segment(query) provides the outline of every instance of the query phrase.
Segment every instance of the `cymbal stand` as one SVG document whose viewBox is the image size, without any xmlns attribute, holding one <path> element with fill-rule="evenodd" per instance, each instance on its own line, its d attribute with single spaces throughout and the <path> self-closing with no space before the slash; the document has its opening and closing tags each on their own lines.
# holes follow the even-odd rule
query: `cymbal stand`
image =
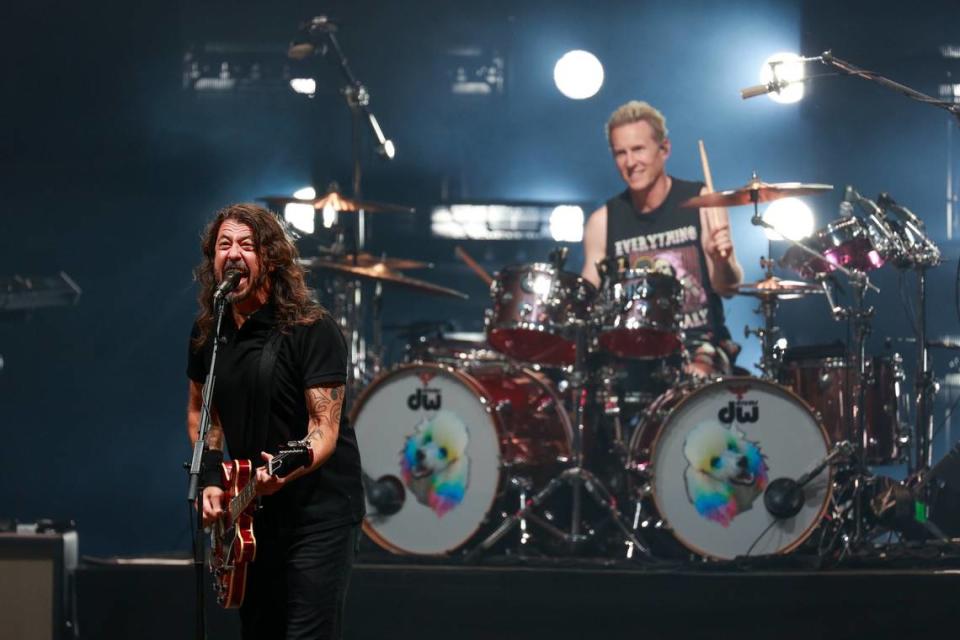
<svg viewBox="0 0 960 640">
<path fill-rule="evenodd" d="M 362 199 L 362 165 L 360 157 L 361 138 L 360 133 L 363 121 L 376 138 L 378 154 L 389 160 L 395 157 L 395 147 L 392 141 L 385 137 L 377 119 L 369 108 L 370 98 L 369 90 L 354 75 L 337 37 L 337 25 L 324 16 L 316 16 L 302 27 L 308 40 L 315 46 L 310 50 L 321 55 L 327 51 L 326 45 L 316 46 L 326 39 L 334 53 L 346 83 L 341 92 L 351 113 L 351 140 L 353 173 L 352 180 L 353 195 L 358 201 Z M 362 283 L 354 278 L 351 286 L 346 286 L 347 300 L 344 317 L 347 329 L 350 349 L 350 365 L 348 373 L 348 384 L 352 387 L 363 386 L 368 372 L 368 366 L 362 314 Z M 353 252 L 355 265 L 357 256 L 363 249 L 367 240 L 365 212 L 362 208 L 357 213 Z"/>
<path fill-rule="evenodd" d="M 587 402 L 586 371 L 587 334 L 585 326 L 578 324 L 575 328 L 576 352 L 575 362 L 570 376 L 568 390 L 570 394 L 574 419 L 573 439 L 571 445 L 573 465 L 552 478 L 542 490 L 526 500 L 520 509 L 503 520 L 499 527 L 464 556 L 464 560 L 473 561 L 499 541 L 513 529 L 520 525 L 526 533 L 527 521 L 539 525 L 548 533 L 575 547 L 591 539 L 591 532 L 582 532 L 581 527 L 582 499 L 584 493 L 606 512 L 617 526 L 631 551 L 628 558 L 638 552 L 647 557 L 652 556 L 649 548 L 622 519 L 616 499 L 597 477 L 583 466 L 583 439 L 585 424 L 584 410 Z M 572 492 L 569 531 L 564 531 L 534 513 L 545 501 L 563 485 L 569 485 Z"/>
<path fill-rule="evenodd" d="M 775 323 L 776 312 L 779 301 L 776 295 L 766 295 L 760 297 L 760 308 L 754 311 L 761 313 L 764 319 L 764 324 L 762 328 L 755 329 L 745 326 L 744 331 L 745 339 L 755 334 L 761 341 L 761 361 L 757 366 L 761 369 L 763 379 L 772 380 L 777 379 L 782 358 L 782 351 L 777 345 L 777 339 L 780 333 L 780 329 Z M 774 262 L 769 255 L 767 258 L 761 258 L 761 265 L 765 270 L 765 280 L 773 277 L 773 266 Z"/>
</svg>

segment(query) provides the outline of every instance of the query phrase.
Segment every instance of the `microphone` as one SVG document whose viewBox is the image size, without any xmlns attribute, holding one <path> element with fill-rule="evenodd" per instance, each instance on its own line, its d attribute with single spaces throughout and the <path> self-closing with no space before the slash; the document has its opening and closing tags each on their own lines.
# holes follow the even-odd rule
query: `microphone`
<svg viewBox="0 0 960 640">
<path fill-rule="evenodd" d="M 832 451 L 811 470 L 803 474 L 796 480 L 784 477 L 773 480 L 767 487 L 764 494 L 764 505 L 767 510 L 774 518 L 781 519 L 789 518 L 798 514 L 802 508 L 805 501 L 805 495 L 803 488 L 808 484 L 839 456 L 848 457 L 852 452 L 854 447 L 847 441 L 840 441 L 834 447 Z"/>
<path fill-rule="evenodd" d="M 390 475 L 381 476 L 378 480 L 373 480 L 366 472 L 362 472 L 362 478 L 368 501 L 374 508 L 378 515 L 388 516 L 397 513 L 403 506 L 405 499 L 405 492 L 402 482 L 396 476 Z"/>
<path fill-rule="evenodd" d="M 234 269 L 230 269 L 225 272 L 224 278 L 217 287 L 214 293 L 214 301 L 217 302 L 224 298 L 229 293 L 233 291 L 237 286 L 243 274 L 240 270 Z"/>
<path fill-rule="evenodd" d="M 327 49 L 326 44 L 319 43 L 325 34 L 337 33 L 337 26 L 325 16 L 317 16 L 300 26 L 301 35 L 289 46 L 287 54 L 288 58 L 296 60 L 303 60 L 317 53 L 324 55 Z"/>
<path fill-rule="evenodd" d="M 741 98 L 744 100 L 758 96 L 773 93 L 778 93 L 783 89 L 792 84 L 792 81 L 775 79 L 765 84 L 755 85 L 740 90 Z"/>
</svg>

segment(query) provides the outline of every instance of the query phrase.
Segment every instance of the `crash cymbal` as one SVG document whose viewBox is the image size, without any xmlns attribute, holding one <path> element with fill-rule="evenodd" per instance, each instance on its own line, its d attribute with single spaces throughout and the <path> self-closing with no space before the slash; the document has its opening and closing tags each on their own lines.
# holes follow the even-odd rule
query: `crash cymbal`
<svg viewBox="0 0 960 640">
<path fill-rule="evenodd" d="M 411 207 L 387 203 L 352 199 L 340 193 L 335 189 L 330 189 L 323 195 L 313 199 L 305 199 L 283 196 L 263 196 L 258 199 L 273 207 L 278 207 L 294 203 L 311 205 L 318 210 L 330 207 L 339 212 L 354 212 L 362 210 L 367 213 L 390 212 L 412 213 L 416 210 Z"/>
<path fill-rule="evenodd" d="M 783 280 L 776 278 L 750 283 L 743 283 L 735 287 L 737 294 L 760 298 L 795 299 L 810 294 L 822 294 L 824 289 L 819 285 L 801 281 Z"/>
<path fill-rule="evenodd" d="M 334 260 L 328 260 L 314 257 L 311 264 L 312 269 L 331 271 L 360 278 L 397 284 L 422 291 L 464 299 L 468 300 L 469 296 L 461 292 L 418 279 L 412 278 L 391 269 L 382 263 L 378 263 L 370 266 L 357 266 Z"/>
<path fill-rule="evenodd" d="M 832 190 L 833 185 L 794 182 L 778 183 L 766 183 L 757 179 L 753 179 L 746 185 L 738 189 L 705 194 L 690 198 L 679 205 L 684 208 L 715 207 L 729 207 L 753 204 L 754 202 L 763 203 L 787 197 L 793 197 L 818 194 Z"/>
<path fill-rule="evenodd" d="M 392 270 L 401 270 L 433 268 L 434 264 L 415 260 L 382 256 L 378 257 L 366 252 L 361 252 L 357 254 L 341 254 L 319 248 L 323 256 L 316 258 L 300 258 L 300 264 L 305 268 L 312 268 L 314 260 L 335 261 L 344 264 L 357 266 L 370 267 L 376 264 L 382 264 Z"/>
</svg>

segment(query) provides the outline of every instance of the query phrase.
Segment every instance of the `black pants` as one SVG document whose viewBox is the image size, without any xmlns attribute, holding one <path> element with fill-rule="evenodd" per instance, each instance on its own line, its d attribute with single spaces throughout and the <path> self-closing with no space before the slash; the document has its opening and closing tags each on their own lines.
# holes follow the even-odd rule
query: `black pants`
<svg viewBox="0 0 960 640">
<path fill-rule="evenodd" d="M 337 640 L 341 638 L 343 613 L 352 565 L 357 550 L 359 525 L 350 525 L 303 535 L 267 526 L 256 532 L 257 548 L 256 560 L 250 565 L 244 602 L 240 610 L 243 640 Z"/>
</svg>

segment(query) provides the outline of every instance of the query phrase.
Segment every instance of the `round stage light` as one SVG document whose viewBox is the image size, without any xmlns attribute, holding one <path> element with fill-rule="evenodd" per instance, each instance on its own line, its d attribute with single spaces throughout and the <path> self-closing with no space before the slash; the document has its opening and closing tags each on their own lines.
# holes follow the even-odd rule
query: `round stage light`
<svg viewBox="0 0 960 640">
<path fill-rule="evenodd" d="M 760 70 L 760 80 L 764 85 L 774 80 L 791 82 L 792 83 L 776 92 L 772 92 L 768 94 L 771 100 L 783 104 L 796 103 L 804 97 L 804 85 L 802 81 L 805 76 L 805 66 L 799 55 L 793 53 L 781 52 L 768 57 Z"/>
<path fill-rule="evenodd" d="M 604 72 L 603 67 L 598 58 L 592 53 L 582 50 L 573 50 L 564 54 L 557 62 L 554 68 L 554 80 L 559 91 L 568 98 L 579 100 L 590 98 L 600 90 L 604 80 Z"/>
<path fill-rule="evenodd" d="M 289 82 L 291 89 L 295 92 L 299 94 L 307 95 L 312 97 L 316 92 L 316 80 L 312 78 L 291 78 Z"/>
<path fill-rule="evenodd" d="M 315 210 L 312 204 L 296 203 L 287 203 L 284 208 L 284 220 L 303 233 L 310 234 L 314 233 L 315 229 Z M 293 197 L 304 200 L 309 200 L 316 197 L 315 188 L 307 186 L 298 190 L 293 195 Z"/>
<path fill-rule="evenodd" d="M 552 210 L 549 220 L 550 233 L 555 242 L 578 242 L 582 240 L 584 220 L 584 212 L 580 206 L 572 205 L 559 205 Z"/>
<path fill-rule="evenodd" d="M 815 219 L 812 211 L 806 203 L 796 198 L 784 198 L 772 202 L 762 214 L 762 220 L 774 227 L 775 231 L 764 227 L 765 233 L 768 239 L 776 241 L 782 240 L 786 237 L 792 240 L 801 240 L 811 235 L 814 230 Z"/>
</svg>

